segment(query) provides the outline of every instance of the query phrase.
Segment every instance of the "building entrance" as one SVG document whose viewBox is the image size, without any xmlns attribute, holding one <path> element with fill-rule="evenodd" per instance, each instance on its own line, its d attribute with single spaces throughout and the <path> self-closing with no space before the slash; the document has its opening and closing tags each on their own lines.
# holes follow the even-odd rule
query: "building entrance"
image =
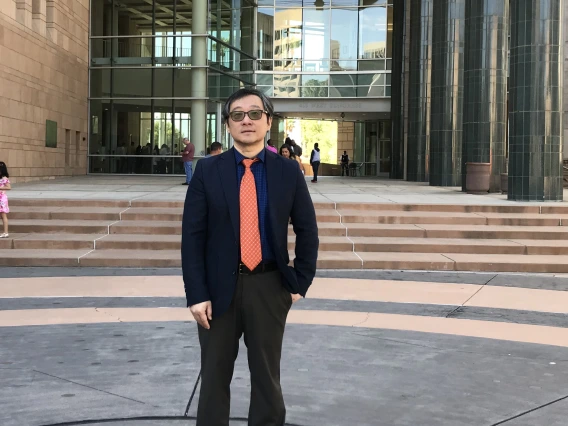
<svg viewBox="0 0 568 426">
<path fill-rule="evenodd" d="M 390 173 L 391 163 L 391 124 L 390 120 L 382 120 L 378 121 L 369 121 L 357 123 L 355 135 L 355 147 L 357 151 L 355 157 L 363 158 L 363 164 L 362 171 L 364 176 L 386 176 Z"/>
</svg>

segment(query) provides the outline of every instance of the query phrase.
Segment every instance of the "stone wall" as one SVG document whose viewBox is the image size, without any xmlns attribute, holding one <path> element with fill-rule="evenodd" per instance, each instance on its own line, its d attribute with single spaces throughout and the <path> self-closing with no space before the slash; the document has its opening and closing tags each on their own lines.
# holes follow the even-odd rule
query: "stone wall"
<svg viewBox="0 0 568 426">
<path fill-rule="evenodd" d="M 88 34 L 89 16 L 89 0 L 0 0 L 0 160 L 5 161 L 8 167 L 12 182 L 20 182 L 85 174 L 87 161 Z M 46 147 L 46 119 L 57 123 L 57 147 Z"/>
<path fill-rule="evenodd" d="M 338 150 L 337 158 L 338 163 L 342 154 L 343 156 L 343 151 L 347 151 L 348 156 L 352 162 L 354 158 L 354 122 L 343 122 L 339 121 L 338 124 L 337 151 Z"/>
</svg>

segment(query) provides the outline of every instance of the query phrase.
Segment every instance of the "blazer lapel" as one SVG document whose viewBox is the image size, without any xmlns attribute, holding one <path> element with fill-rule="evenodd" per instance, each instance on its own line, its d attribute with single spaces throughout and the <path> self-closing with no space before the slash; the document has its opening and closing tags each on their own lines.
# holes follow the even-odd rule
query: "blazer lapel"
<svg viewBox="0 0 568 426">
<path fill-rule="evenodd" d="M 230 217 L 234 230 L 235 236 L 237 243 L 240 239 L 240 229 L 239 222 L 240 218 L 239 207 L 239 200 L 237 178 L 237 172 L 234 152 L 234 148 L 232 148 L 220 155 L 220 160 L 218 163 L 218 169 L 222 186 L 228 206 Z"/>
<path fill-rule="evenodd" d="M 271 224 L 277 223 L 276 218 L 276 213 L 278 209 L 277 201 L 279 192 L 281 192 L 280 183 L 282 180 L 282 160 L 278 155 L 266 150 L 265 153 L 265 161 L 268 196 L 268 211 Z M 273 237 L 273 241 L 275 241 L 275 226 L 273 224 L 271 227 Z"/>
</svg>

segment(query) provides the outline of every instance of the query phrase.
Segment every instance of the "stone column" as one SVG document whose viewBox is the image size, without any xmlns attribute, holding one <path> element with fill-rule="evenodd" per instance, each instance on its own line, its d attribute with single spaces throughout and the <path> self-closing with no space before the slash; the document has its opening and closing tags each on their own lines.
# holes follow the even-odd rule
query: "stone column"
<svg viewBox="0 0 568 426">
<path fill-rule="evenodd" d="M 462 187 L 465 192 L 466 162 L 491 163 L 490 193 L 500 190 L 500 174 L 504 168 L 506 139 L 507 115 L 507 63 L 509 16 L 508 0 L 467 0 L 466 7 L 465 36 L 463 137 Z"/>
<path fill-rule="evenodd" d="M 394 2 L 393 9 L 393 41 L 392 52 L 391 103 L 392 131 L 392 137 L 391 142 L 392 146 L 390 179 L 404 179 L 404 105 L 403 101 L 404 97 L 404 81 L 403 77 L 404 67 L 404 26 L 405 8 L 408 7 L 408 0 L 398 1 Z"/>
<path fill-rule="evenodd" d="M 509 200 L 536 201 L 563 200 L 562 166 L 562 115 L 563 65 L 562 0 L 516 0 L 511 2 L 510 107 L 509 168 L 508 195 Z"/>
<path fill-rule="evenodd" d="M 207 0 L 194 0 L 192 14 L 192 33 L 191 44 L 192 48 L 191 59 L 192 63 L 191 78 L 191 98 L 191 113 L 190 140 L 195 146 L 195 156 L 204 156 L 205 154 L 207 115 L 207 40 L 208 4 Z"/>
<path fill-rule="evenodd" d="M 215 105 L 216 110 L 215 115 L 216 113 L 216 141 L 220 143 L 224 146 L 223 127 L 224 127 L 222 116 L 222 112 L 223 104 L 217 102 Z"/>
<path fill-rule="evenodd" d="M 430 185 L 439 186 L 461 186 L 463 95 L 463 86 L 465 7 L 465 0 L 433 0 L 432 61 L 431 112 L 430 123 L 430 172 L 429 179 Z"/>
<path fill-rule="evenodd" d="M 562 95 L 564 99 L 564 116 L 562 117 L 562 121 L 564 125 L 563 140 L 563 155 L 562 155 L 565 160 L 568 160 L 568 84 L 564 84 L 564 91 Z M 564 23 L 562 27 L 565 30 L 562 32 L 562 36 L 564 39 L 564 63 L 567 64 L 568 60 L 568 1 L 564 1 L 564 9 L 562 19 Z M 564 81 L 568 81 L 568 66 L 564 66 Z"/>
<path fill-rule="evenodd" d="M 32 28 L 32 0 L 15 0 L 16 6 L 16 20 L 23 25 L 28 28 Z"/>
<path fill-rule="evenodd" d="M 411 181 L 428 182 L 428 157 L 430 145 L 430 116 L 432 45 L 432 14 L 433 0 L 411 0 L 410 39 L 409 72 L 408 126 L 407 175 L 407 180 Z"/>
</svg>

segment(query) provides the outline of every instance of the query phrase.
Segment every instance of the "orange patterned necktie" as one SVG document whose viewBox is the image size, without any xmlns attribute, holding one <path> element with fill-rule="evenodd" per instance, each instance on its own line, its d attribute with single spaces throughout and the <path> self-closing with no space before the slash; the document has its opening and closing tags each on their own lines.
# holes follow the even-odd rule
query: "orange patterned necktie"
<svg viewBox="0 0 568 426">
<path fill-rule="evenodd" d="M 245 171 L 241 181 L 240 192 L 240 231 L 241 259 L 242 263 L 251 271 L 259 265 L 262 259 L 262 255 L 259 225 L 257 198 L 255 179 L 251 169 L 251 165 L 258 160 L 244 159 L 242 162 L 245 168 Z"/>
</svg>

